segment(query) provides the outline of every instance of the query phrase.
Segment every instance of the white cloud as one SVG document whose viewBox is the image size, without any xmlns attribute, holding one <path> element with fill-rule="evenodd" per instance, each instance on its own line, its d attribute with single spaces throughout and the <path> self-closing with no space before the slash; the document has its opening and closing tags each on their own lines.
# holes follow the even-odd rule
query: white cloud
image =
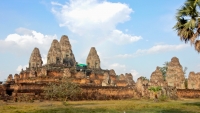
<svg viewBox="0 0 200 113">
<path fill-rule="evenodd" d="M 115 68 L 125 69 L 127 67 L 125 65 L 121 65 L 117 63 L 113 63 L 115 64 L 112 64 L 108 67 L 112 69 Z"/>
<path fill-rule="evenodd" d="M 23 70 L 27 69 L 25 68 L 28 67 L 28 64 L 23 66 L 21 65 L 19 65 L 16 70 L 18 73 L 21 72 L 22 68 Z"/>
<path fill-rule="evenodd" d="M 24 35 L 26 34 L 27 35 L 32 35 L 32 30 L 30 30 L 25 28 L 19 27 L 21 28 L 17 28 L 16 31 L 15 29 L 16 33 Z"/>
<path fill-rule="evenodd" d="M 108 37 L 109 40 L 116 43 L 117 44 L 123 44 L 135 42 L 143 38 L 140 36 L 133 36 L 126 34 L 125 35 L 122 31 L 118 30 L 113 30 L 112 32 Z"/>
<path fill-rule="evenodd" d="M 145 50 L 140 49 L 136 51 L 136 54 L 145 54 L 143 53 L 147 54 L 160 53 L 160 52 L 175 51 L 180 50 L 184 48 L 189 47 L 189 45 L 185 44 L 180 44 L 178 45 L 158 45 L 151 47 L 153 48 L 147 49 L 143 49 Z"/>
<path fill-rule="evenodd" d="M 47 64 L 47 55 L 46 54 L 42 54 L 42 57 L 43 65 Z"/>
<path fill-rule="evenodd" d="M 136 82 L 139 77 L 140 77 L 138 72 L 136 70 L 132 69 L 131 72 L 132 75 L 135 82 Z"/>
<path fill-rule="evenodd" d="M 89 30 L 90 31 L 94 29 L 100 29 L 103 27 L 104 29 L 108 29 L 113 30 L 111 29 L 115 28 L 116 24 L 121 23 L 130 19 L 129 13 L 133 12 L 132 9 L 129 8 L 128 5 L 120 3 L 113 3 L 105 1 L 95 0 L 86 0 L 82 1 L 78 0 L 70 0 L 70 2 L 64 5 L 58 4 L 60 3 L 52 2 L 53 7 L 54 6 L 51 11 L 60 19 L 60 26 L 64 26 L 68 27 L 71 31 L 78 33 Z M 59 9 L 56 10 L 57 7 L 55 6 L 60 6 Z"/>
<path fill-rule="evenodd" d="M 120 54 L 115 57 L 124 58 L 134 57 L 134 54 Z"/>
<path fill-rule="evenodd" d="M 135 53 L 131 54 L 128 54 L 118 55 L 115 57 L 126 58 L 131 57 L 135 57 L 147 54 L 152 54 L 165 52 L 172 51 L 177 51 L 183 49 L 187 47 L 189 47 L 189 45 L 187 44 L 181 44 L 177 45 L 156 45 L 148 49 L 138 49 Z"/>
<path fill-rule="evenodd" d="M 53 6 L 52 11 L 58 19 L 59 21 L 59 25 L 62 27 L 66 27 L 72 32 L 80 35 L 81 36 L 86 38 L 93 37 L 97 38 L 108 37 L 107 39 L 115 43 L 120 44 L 118 43 L 123 44 L 137 41 L 142 38 L 141 37 L 125 34 L 121 31 L 116 29 L 117 24 L 122 23 L 129 20 L 130 19 L 130 15 L 133 11 L 127 4 L 119 3 L 114 3 L 106 1 L 96 0 L 71 0 L 65 4 L 64 5 L 56 2 L 50 2 Z"/>
<path fill-rule="evenodd" d="M 21 54 L 27 54 L 27 52 L 33 52 L 31 51 L 35 48 L 33 47 L 37 47 L 41 50 L 45 52 L 47 52 L 50 46 L 53 39 L 57 39 L 57 36 L 55 35 L 45 35 L 39 32 L 32 30 L 31 30 L 24 28 L 18 28 L 17 30 L 16 28 L 16 33 L 12 34 L 9 34 L 4 40 L 0 40 L 0 52 L 2 51 L 6 51 L 13 52 Z"/>
<path fill-rule="evenodd" d="M 109 64 L 109 69 L 114 69 L 117 75 L 123 74 L 127 72 L 124 71 L 126 71 L 126 67 L 127 66 L 123 65 L 116 63 L 115 63 L 110 65 Z"/>
</svg>

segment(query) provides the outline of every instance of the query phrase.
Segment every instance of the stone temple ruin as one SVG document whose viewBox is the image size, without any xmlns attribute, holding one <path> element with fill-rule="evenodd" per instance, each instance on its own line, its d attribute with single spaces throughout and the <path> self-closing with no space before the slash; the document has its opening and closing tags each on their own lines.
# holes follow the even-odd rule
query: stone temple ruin
<svg viewBox="0 0 200 113">
<path fill-rule="evenodd" d="M 14 75 L 10 74 L 7 78 L 6 82 L 2 86 L 0 83 L 0 95 L 9 95 L 12 97 L 19 97 L 25 94 L 34 98 L 43 98 L 43 88 L 49 83 L 54 82 L 58 82 L 62 77 L 66 77 L 71 79 L 75 83 L 79 84 L 83 92 L 79 99 L 112 99 L 135 98 L 140 98 L 144 97 L 147 98 L 151 98 L 152 95 L 148 88 L 152 86 L 161 86 L 162 90 L 159 94 L 164 94 L 169 96 L 171 98 L 176 98 L 177 93 L 177 89 L 184 89 L 184 83 L 185 79 L 182 67 L 179 62 L 178 58 L 174 57 L 170 61 L 167 72 L 166 81 L 165 81 L 161 72 L 158 66 L 156 69 L 151 75 L 150 81 L 144 77 L 138 78 L 136 82 L 134 81 L 131 73 L 122 74 L 118 76 L 113 69 L 102 69 L 100 65 L 101 63 L 95 47 L 91 47 L 88 55 L 86 61 L 86 65 L 79 64 L 76 62 L 68 36 L 63 35 L 59 41 L 55 39 L 52 41 L 51 46 L 48 52 L 47 59 L 47 64 L 43 64 L 40 52 L 38 48 L 34 48 L 30 56 L 29 65 L 26 69 L 22 69 L 20 73 Z M 196 74 L 191 72 L 188 81 L 188 88 L 195 89 L 200 89 L 200 77 L 199 73 Z M 84 68 L 76 67 L 82 65 Z M 195 84 L 194 84 L 193 80 L 196 80 Z M 198 80 L 194 78 L 199 78 Z"/>
<path fill-rule="evenodd" d="M 177 57 L 173 57 L 171 60 L 171 62 L 169 62 L 168 67 L 168 69 L 166 73 L 167 77 L 166 75 L 166 79 L 168 86 L 174 86 L 178 89 L 185 89 L 185 84 L 184 86 L 185 79 L 183 69 L 180 63 L 179 64 L 179 59 Z"/>
<path fill-rule="evenodd" d="M 198 72 L 199 73 L 191 72 L 189 73 L 188 82 L 188 89 L 194 89 L 199 90 L 200 88 L 200 73 Z"/>
<path fill-rule="evenodd" d="M 100 69 L 100 59 L 95 48 L 93 46 L 90 50 L 89 55 L 88 53 L 87 62 L 86 60 L 88 67 L 88 68 L 95 69 Z"/>
<path fill-rule="evenodd" d="M 55 82 L 57 81 L 64 76 L 72 79 L 73 82 L 79 84 L 83 87 L 83 86 L 92 87 L 99 86 L 99 87 L 103 86 L 120 87 L 130 86 L 134 86 L 134 83 L 133 78 L 131 74 L 126 74 L 124 78 L 125 79 L 117 79 L 117 75 L 113 69 L 109 70 L 107 70 L 101 69 L 100 64 L 100 59 L 95 48 L 96 47 L 92 47 L 89 52 L 88 56 L 86 60 L 87 68 L 87 70 L 77 70 L 77 63 L 74 56 L 70 42 L 67 36 L 63 35 L 59 41 L 55 39 L 52 41 L 51 46 L 48 52 L 47 59 L 47 64 L 43 64 L 43 63 L 40 52 L 38 48 L 34 48 L 34 49 L 31 54 L 29 62 L 29 67 L 25 68 L 27 69 L 22 69 L 20 73 L 19 74 L 15 74 L 13 78 L 12 74 L 11 73 L 8 77 L 5 85 L 6 89 L 6 94 L 14 96 L 19 96 L 24 94 L 35 95 L 39 95 L 42 91 L 43 86 L 48 83 L 51 82 Z"/>
<path fill-rule="evenodd" d="M 167 83 L 164 81 L 164 78 L 161 71 L 160 72 L 159 67 L 157 67 L 155 71 L 151 74 L 150 80 L 150 84 L 153 86 L 163 86 Z"/>
</svg>

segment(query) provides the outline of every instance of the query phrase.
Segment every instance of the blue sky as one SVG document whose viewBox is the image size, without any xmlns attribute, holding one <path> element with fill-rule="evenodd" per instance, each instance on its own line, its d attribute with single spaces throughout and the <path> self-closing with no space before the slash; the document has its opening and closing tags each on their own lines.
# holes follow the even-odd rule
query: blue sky
<svg viewBox="0 0 200 113">
<path fill-rule="evenodd" d="M 176 33 L 172 28 L 175 24 L 175 16 L 177 9 L 181 7 L 186 0 L 176 0 L 172 1 L 156 0 L 147 1 L 133 0 L 109 0 L 105 1 L 101 0 L 72 0 L 68 1 L 60 0 L 53 1 L 45 0 L 20 0 L 16 1 L 10 0 L 3 0 L 0 5 L 0 59 L 0 80 L 5 80 L 9 74 L 19 73 L 20 70 L 28 65 L 30 55 L 34 47 L 39 47 L 44 63 L 46 62 L 46 56 L 51 43 L 54 38 L 60 40 L 61 35 L 67 35 L 69 37 L 76 60 L 81 63 L 85 63 L 88 54 L 91 47 L 95 47 L 100 57 L 102 69 L 114 69 L 118 75 L 131 72 L 135 81 L 139 76 L 143 76 L 150 78 L 151 73 L 156 69 L 156 66 L 162 66 L 166 61 L 170 61 L 173 56 L 178 57 L 182 66 L 188 68 L 186 77 L 190 71 L 199 72 L 200 64 L 198 61 L 200 60 L 199 54 L 195 51 L 193 46 L 180 41 Z"/>
</svg>

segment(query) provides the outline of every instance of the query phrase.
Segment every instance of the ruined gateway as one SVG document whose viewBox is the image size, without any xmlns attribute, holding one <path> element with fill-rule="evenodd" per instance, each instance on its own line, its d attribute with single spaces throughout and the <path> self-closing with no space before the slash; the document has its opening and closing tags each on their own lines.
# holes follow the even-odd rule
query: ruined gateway
<svg viewBox="0 0 200 113">
<path fill-rule="evenodd" d="M 56 82 L 64 76 L 70 78 L 75 83 L 79 84 L 83 91 L 79 100 L 84 99 L 113 99 L 136 98 L 141 98 L 143 97 L 150 98 L 151 94 L 147 87 L 154 86 L 162 86 L 162 92 L 166 95 L 170 96 L 170 98 L 174 98 L 178 96 L 176 96 L 176 85 L 171 85 L 173 81 L 170 76 L 166 79 L 170 82 L 164 81 L 162 74 L 158 68 L 152 73 L 150 81 L 142 78 L 138 78 L 137 82 L 134 81 L 131 73 L 125 73 L 125 75 L 122 74 L 118 77 L 113 69 L 107 70 L 109 69 L 102 69 L 100 65 L 100 59 L 95 48 L 96 47 L 91 47 L 88 56 L 86 60 L 87 68 L 88 72 L 84 71 L 77 71 L 76 66 L 77 65 L 68 36 L 63 35 L 59 41 L 55 39 L 52 41 L 51 46 L 48 52 L 47 59 L 47 64 L 43 64 L 39 49 L 35 47 L 30 56 L 29 65 L 26 69 L 22 69 L 20 73 L 13 76 L 12 74 L 9 75 L 6 81 L 7 82 L 0 86 L 0 96 L 2 97 L 6 95 L 13 97 L 19 97 L 25 95 L 25 94 L 32 97 L 36 99 L 43 97 L 43 89 L 46 84 L 52 82 Z M 177 64 L 177 58 L 172 58 L 172 62 L 169 66 L 174 66 L 175 64 L 180 65 L 179 62 Z M 181 73 L 178 78 L 182 77 L 182 71 L 179 69 Z M 168 71 L 169 75 L 173 71 Z M 182 88 L 182 83 L 178 87 Z M 184 78 L 181 78 L 181 83 Z M 175 81 L 176 84 L 180 82 Z"/>
</svg>

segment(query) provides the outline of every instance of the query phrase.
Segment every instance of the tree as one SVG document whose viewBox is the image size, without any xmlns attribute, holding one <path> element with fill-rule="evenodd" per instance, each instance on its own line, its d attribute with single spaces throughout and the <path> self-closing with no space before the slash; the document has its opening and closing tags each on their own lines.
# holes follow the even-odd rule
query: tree
<svg viewBox="0 0 200 113">
<path fill-rule="evenodd" d="M 160 66 L 160 71 L 161 71 L 165 81 L 166 76 L 166 73 L 168 68 L 169 62 L 165 62 L 163 65 L 165 66 L 161 67 Z"/>
<path fill-rule="evenodd" d="M 188 79 L 186 78 L 184 83 L 185 87 L 185 89 L 188 89 Z"/>
<path fill-rule="evenodd" d="M 183 6 L 179 9 L 178 10 L 177 15 L 176 13 L 176 18 L 177 22 L 175 26 L 173 28 L 177 31 L 177 35 L 179 36 L 181 41 L 185 41 L 185 43 L 189 42 L 192 43 L 190 44 L 195 46 L 195 49 L 199 54 L 200 50 L 200 40 L 197 40 L 198 35 L 199 37 L 200 31 L 200 21 L 199 12 L 200 11 L 196 10 L 200 8 L 200 0 L 186 0 L 186 1 Z"/>
<path fill-rule="evenodd" d="M 158 99 L 157 93 L 161 90 L 162 90 L 160 86 L 155 86 L 157 87 L 150 87 L 148 90 L 152 91 L 153 93 L 154 91 L 155 101 L 159 100 Z"/>
<path fill-rule="evenodd" d="M 188 68 L 186 66 L 183 71 L 185 76 L 187 75 L 185 75 Z"/>
<path fill-rule="evenodd" d="M 44 91 L 46 98 L 53 99 L 62 99 L 66 101 L 66 100 L 70 98 L 71 99 L 79 94 L 81 91 L 80 87 L 76 84 L 70 81 L 72 80 L 68 79 L 70 78 L 64 77 L 63 78 L 58 81 L 59 82 L 54 82 L 47 84 L 47 85 L 44 89 Z"/>
<path fill-rule="evenodd" d="M 188 89 L 188 78 L 187 80 L 186 75 L 187 67 L 185 67 L 183 71 L 184 73 L 185 79 L 184 83 L 185 87 L 185 89 Z"/>
<path fill-rule="evenodd" d="M 149 81 L 150 80 L 143 76 L 139 77 L 142 78 L 143 82 L 145 80 Z"/>
</svg>

